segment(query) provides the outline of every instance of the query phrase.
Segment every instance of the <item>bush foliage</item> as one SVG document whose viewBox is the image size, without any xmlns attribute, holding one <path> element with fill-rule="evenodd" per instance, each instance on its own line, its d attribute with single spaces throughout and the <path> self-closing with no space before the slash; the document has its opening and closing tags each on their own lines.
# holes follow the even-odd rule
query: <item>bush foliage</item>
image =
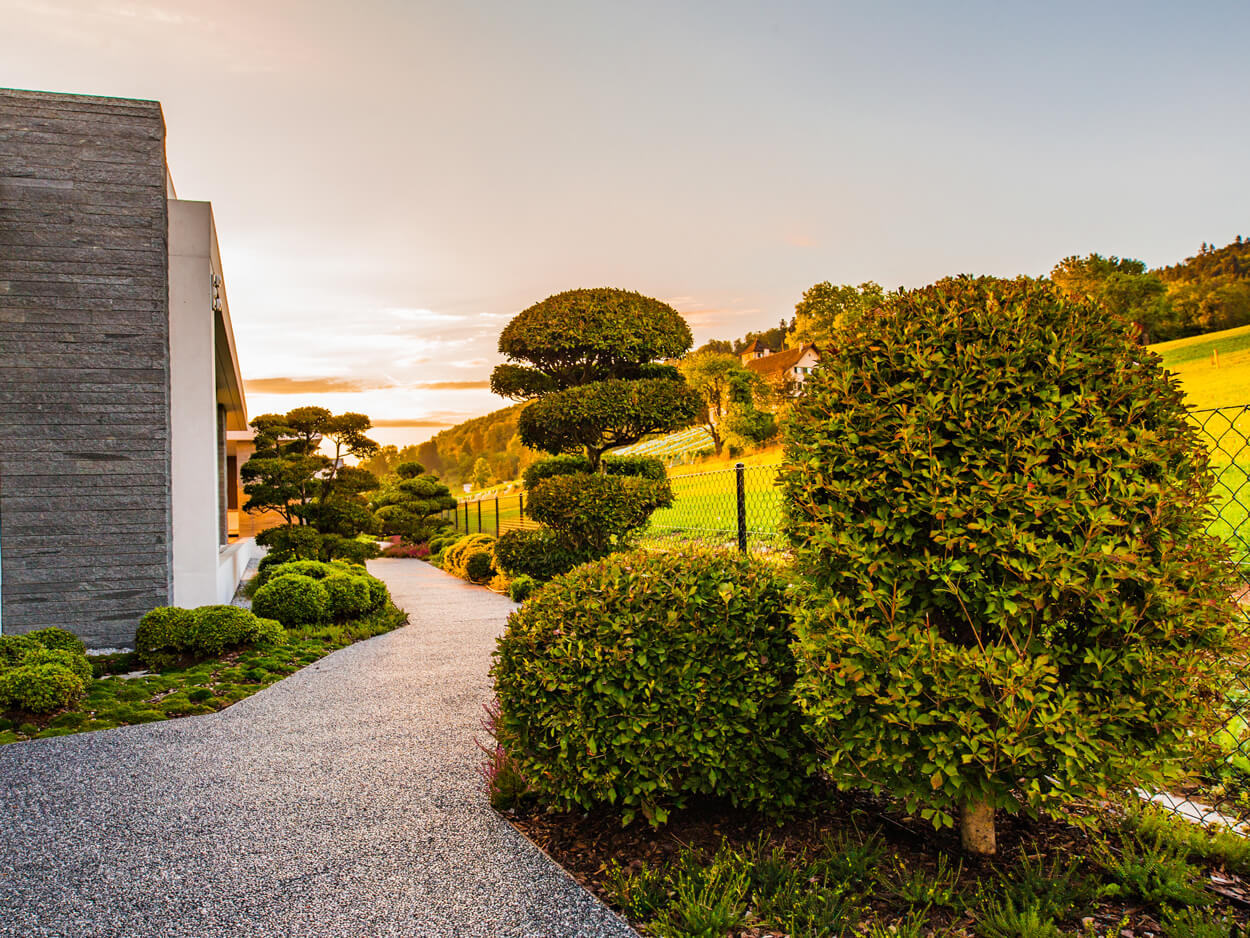
<svg viewBox="0 0 1250 938">
<path fill-rule="evenodd" d="M 552 580 L 511 615 L 492 670 L 501 705 L 497 736 L 530 786 L 560 807 L 616 805 L 626 821 L 640 813 L 654 824 L 663 823 L 669 810 L 699 795 L 723 796 L 740 805 L 775 809 L 796 804 L 814 765 L 793 697 L 794 670 L 781 581 L 763 565 L 731 556 L 638 552 L 614 555 Z"/>
<path fill-rule="evenodd" d="M 667 477 L 659 480 L 626 476 L 611 476 L 600 473 L 551 476 L 531 490 L 527 508 L 532 518 L 555 531 L 561 541 L 570 551 L 602 555 L 617 546 L 625 546 L 628 536 L 644 526 L 655 509 L 672 505 L 673 494 Z"/>
<path fill-rule="evenodd" d="M 1151 781 L 1172 771 L 1220 713 L 1233 618 L 1221 546 L 1205 534 L 1208 487 L 1207 455 L 1187 420 L 1181 393 L 1152 353 L 1132 342 L 1127 324 L 1059 295 L 1042 282 L 961 278 L 889 297 L 879 314 L 860 320 L 858 338 L 831 348 L 795 409 L 782 472 L 797 566 L 811 582 L 796 610 L 801 699 L 836 782 L 893 794 L 939 826 L 987 809 L 1047 809 L 1072 796 Z"/>
<path fill-rule="evenodd" d="M 282 573 L 273 577 L 254 594 L 252 605 L 256 615 L 277 620 L 288 628 L 315 623 L 325 619 L 329 611 L 329 597 L 321 582 L 308 575 L 293 573 Z"/>
<path fill-rule="evenodd" d="M 512 578 L 529 577 L 542 582 L 569 571 L 578 565 L 594 558 L 592 554 L 571 548 L 553 531 L 546 529 L 533 530 L 512 530 L 503 533 L 493 547 L 496 565 L 506 575 Z"/>
</svg>

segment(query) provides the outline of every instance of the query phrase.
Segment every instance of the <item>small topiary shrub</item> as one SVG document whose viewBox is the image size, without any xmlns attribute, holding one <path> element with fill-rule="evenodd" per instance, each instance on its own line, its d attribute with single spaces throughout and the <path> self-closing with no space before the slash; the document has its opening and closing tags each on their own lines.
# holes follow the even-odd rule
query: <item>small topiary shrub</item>
<svg viewBox="0 0 1250 938">
<path fill-rule="evenodd" d="M 86 651 L 85 644 L 75 635 L 67 630 L 55 627 L 47 627 L 26 633 L 26 637 L 48 649 L 69 651 L 77 655 L 85 655 Z"/>
<path fill-rule="evenodd" d="M 468 555 L 463 564 L 466 578 L 475 583 L 484 583 L 490 580 L 495 574 L 492 556 L 489 550 L 476 550 Z"/>
<path fill-rule="evenodd" d="M 266 648 L 282 644 L 287 640 L 287 633 L 279 621 L 273 619 L 263 618 L 253 615 L 245 642 L 257 647 Z"/>
<path fill-rule="evenodd" d="M 227 650 L 248 642 L 256 630 L 255 615 L 247 610 L 231 605 L 206 605 L 193 610 L 193 625 L 186 644 L 188 652 L 198 658 L 216 658 Z"/>
<path fill-rule="evenodd" d="M 549 527 L 570 550 L 602 555 L 627 544 L 629 536 L 643 527 L 655 509 L 672 505 L 673 494 L 667 478 L 659 480 L 633 476 L 578 473 L 549 477 L 531 491 L 527 510 L 533 519 Z"/>
<path fill-rule="evenodd" d="M 356 618 L 365 614 L 370 610 L 372 601 L 369 582 L 366 577 L 347 574 L 331 574 L 321 581 L 327 596 L 327 608 L 329 617 L 337 621 Z"/>
<path fill-rule="evenodd" d="M 1120 321 L 1103 309 L 1061 297 L 1044 281 L 960 278 L 892 296 L 845 341 L 833 343 L 793 410 L 782 473 L 797 567 L 810 581 L 795 605 L 801 700 L 835 783 L 890 794 L 938 826 L 961 820 L 964 845 L 975 852 L 994 852 L 994 810 L 1056 811 L 1071 798 L 1165 782 L 1223 717 L 1236 622 L 1224 547 L 1206 534 L 1209 489 L 1208 454 L 1188 420 L 1180 387 Z"/>
<path fill-rule="evenodd" d="M 515 602 L 522 602 L 528 598 L 538 586 L 537 582 L 533 577 L 526 575 L 521 575 L 510 581 L 508 588 L 508 596 Z"/>
<path fill-rule="evenodd" d="M 65 707 L 82 695 L 84 688 L 84 681 L 78 674 L 59 663 L 43 663 L 26 666 L 20 665 L 0 673 L 0 706 L 36 714 L 49 713 Z"/>
<path fill-rule="evenodd" d="M 85 655 L 63 648 L 48 648 L 44 647 L 28 653 L 21 662 L 20 667 L 33 667 L 48 664 L 63 667 L 78 676 L 84 686 L 90 684 L 93 679 L 92 667 Z"/>
<path fill-rule="evenodd" d="M 252 611 L 258 616 L 277 620 L 286 628 L 314 624 L 325 619 L 328 612 L 328 597 L 324 588 L 318 580 L 304 575 L 286 574 L 272 579 L 258 590 L 253 598 Z"/>
<path fill-rule="evenodd" d="M 346 564 L 338 562 L 325 562 L 314 560 L 289 560 L 258 570 L 257 578 L 261 586 L 275 577 L 285 575 L 301 575 L 320 580 L 337 572 L 345 572 Z"/>
<path fill-rule="evenodd" d="M 366 574 L 364 578 L 367 584 L 370 596 L 369 612 L 376 611 L 385 607 L 390 601 L 390 595 L 387 586 L 381 579 Z"/>
<path fill-rule="evenodd" d="M 668 811 L 700 795 L 723 797 L 738 805 L 777 810 L 797 803 L 816 765 L 792 691 L 795 676 L 782 582 L 764 565 L 732 556 L 637 552 L 610 556 L 553 579 L 510 616 L 492 671 L 501 706 L 496 736 L 523 777 L 557 808 L 616 805 L 627 822 L 640 812 L 655 826 L 665 821 Z"/>
<path fill-rule="evenodd" d="M 0 668 L 18 665 L 27 654 L 37 650 L 43 646 L 33 640 L 26 635 L 0 635 Z"/>
<path fill-rule="evenodd" d="M 483 533 L 478 533 L 464 536 L 445 549 L 442 556 L 442 568 L 453 575 L 463 578 L 467 578 L 464 566 L 471 554 L 490 547 L 496 539 L 491 535 Z"/>
<path fill-rule="evenodd" d="M 140 621 L 135 638 L 136 654 L 144 664 L 153 669 L 161 669 L 175 666 L 189 651 L 188 644 L 195 627 L 194 616 L 190 610 L 174 607 L 158 607 L 145 614 Z"/>
<path fill-rule="evenodd" d="M 508 576 L 514 578 L 526 576 L 542 582 L 569 571 L 578 565 L 594 558 L 593 554 L 587 551 L 578 551 L 567 546 L 554 532 L 547 529 L 532 530 L 515 530 L 504 532 L 494 546 L 494 554 L 497 567 Z"/>
</svg>

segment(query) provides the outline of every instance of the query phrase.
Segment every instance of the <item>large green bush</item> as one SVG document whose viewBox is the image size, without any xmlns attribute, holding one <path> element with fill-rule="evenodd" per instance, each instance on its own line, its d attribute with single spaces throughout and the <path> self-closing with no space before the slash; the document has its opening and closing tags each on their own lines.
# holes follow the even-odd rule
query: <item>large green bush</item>
<svg viewBox="0 0 1250 938">
<path fill-rule="evenodd" d="M 961 816 L 966 845 L 992 851 L 993 810 L 1049 810 L 1075 796 L 1158 781 L 1174 772 L 1221 714 L 1234 619 L 1223 547 L 1206 535 L 1209 479 L 1206 452 L 1187 418 L 1182 393 L 1151 351 L 1136 345 L 1126 324 L 1089 305 L 1061 298 L 1044 282 L 960 278 L 889 297 L 878 314 L 859 321 L 859 334 L 830 348 L 794 410 L 782 473 L 797 567 L 809 580 L 796 607 L 801 702 L 828 757 L 825 767 L 839 785 L 888 793 L 941 826 Z"/>
<path fill-rule="evenodd" d="M 627 821 L 640 812 L 654 824 L 663 823 L 669 811 L 700 795 L 724 797 L 739 805 L 775 809 L 796 804 L 814 764 L 793 697 L 794 668 L 781 581 L 763 565 L 732 556 L 638 552 L 614 555 L 552 580 L 511 615 L 492 670 L 501 705 L 497 736 L 531 787 L 559 807 L 615 805 Z"/>
<path fill-rule="evenodd" d="M 84 680 L 71 669 L 59 663 L 46 662 L 29 665 L 22 665 L 0 672 L 0 707 L 25 711 L 35 714 L 49 713 L 65 707 L 83 694 Z"/>
<path fill-rule="evenodd" d="M 140 660 L 150 668 L 161 669 L 174 666 L 187 654 L 189 641 L 195 624 L 191 610 L 175 607 L 159 607 L 149 611 L 141 619 L 135 635 L 135 650 Z"/>
<path fill-rule="evenodd" d="M 322 621 L 328 614 L 329 600 L 325 589 L 319 581 L 309 576 L 298 574 L 284 574 L 273 578 L 255 593 L 252 603 L 253 612 L 260 617 L 277 620 L 285 627 L 290 628 L 313 624 Z"/>
</svg>

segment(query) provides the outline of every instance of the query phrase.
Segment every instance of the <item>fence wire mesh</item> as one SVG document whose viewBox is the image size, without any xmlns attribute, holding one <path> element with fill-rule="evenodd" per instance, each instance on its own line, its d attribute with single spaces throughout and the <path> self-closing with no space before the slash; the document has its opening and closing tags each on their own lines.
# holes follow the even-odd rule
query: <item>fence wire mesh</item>
<svg viewBox="0 0 1250 938">
<path fill-rule="evenodd" d="M 657 547 L 686 545 L 761 553 L 785 551 L 782 492 L 777 483 L 778 465 L 739 466 L 733 468 L 699 472 L 670 473 L 674 499 L 672 506 L 655 512 L 641 540 Z M 1239 627 L 1250 632 L 1250 405 L 1190 411 L 1190 417 L 1209 451 L 1214 483 L 1209 532 L 1229 544 L 1235 576 Z M 1139 793 L 1160 806 L 1191 821 L 1233 827 L 1250 836 L 1250 658 L 1241 664 L 1229 691 L 1225 729 L 1216 741 L 1219 755 L 1170 793 Z M 514 527 L 535 527 L 525 510 L 524 492 L 464 499 L 451 515 L 456 531 L 496 534 Z"/>
</svg>

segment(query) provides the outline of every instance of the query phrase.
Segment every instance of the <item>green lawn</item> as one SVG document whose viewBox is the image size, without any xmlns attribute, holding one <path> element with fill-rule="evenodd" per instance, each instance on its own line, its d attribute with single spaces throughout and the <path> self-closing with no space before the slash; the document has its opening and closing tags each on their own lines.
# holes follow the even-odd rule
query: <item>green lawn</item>
<svg viewBox="0 0 1250 938">
<path fill-rule="evenodd" d="M 1196 408 L 1206 408 L 1250 404 L 1250 325 L 1233 329 L 1175 340 L 1150 346 L 1163 360 L 1163 366 L 1179 377 L 1190 405 Z"/>
</svg>

